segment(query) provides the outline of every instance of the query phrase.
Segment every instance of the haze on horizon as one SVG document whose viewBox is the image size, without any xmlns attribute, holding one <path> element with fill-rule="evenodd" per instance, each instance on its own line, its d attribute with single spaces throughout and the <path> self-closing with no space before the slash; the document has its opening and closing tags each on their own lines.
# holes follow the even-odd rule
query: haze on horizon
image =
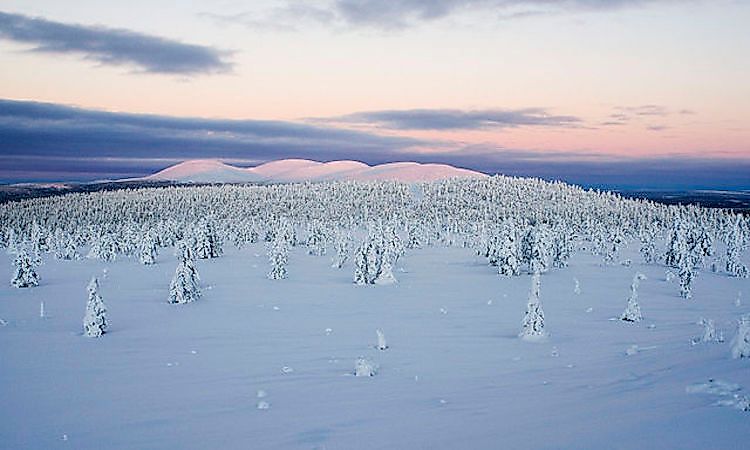
<svg viewBox="0 0 750 450">
<path fill-rule="evenodd" d="M 215 158 L 246 166 L 283 158 L 302 158 L 323 161 L 350 159 L 373 164 L 395 161 L 439 162 L 490 173 L 561 179 L 579 184 L 615 187 L 750 189 L 750 44 L 750 4 L 737 0 L 406 0 L 398 2 L 365 0 L 275 1 L 198 1 L 176 8 L 169 2 L 135 0 L 120 4 L 82 0 L 68 2 L 7 0 L 0 3 L 0 131 L 0 182 L 86 180 L 143 176 L 186 159 Z"/>
</svg>

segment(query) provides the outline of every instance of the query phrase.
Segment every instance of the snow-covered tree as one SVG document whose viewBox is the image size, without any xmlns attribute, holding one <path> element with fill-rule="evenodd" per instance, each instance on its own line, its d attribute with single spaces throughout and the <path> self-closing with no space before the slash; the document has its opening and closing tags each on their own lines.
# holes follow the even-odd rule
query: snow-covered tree
<svg viewBox="0 0 750 450">
<path fill-rule="evenodd" d="M 80 256 L 77 250 L 76 242 L 74 237 L 71 233 L 63 231 L 62 229 L 58 228 L 55 232 L 55 238 L 54 251 L 56 259 L 69 260 L 78 259 Z"/>
<path fill-rule="evenodd" d="M 388 349 L 389 347 L 387 344 L 383 331 L 379 329 L 376 330 L 377 338 L 377 343 L 376 348 L 382 351 Z"/>
<path fill-rule="evenodd" d="M 750 315 L 743 315 L 738 323 L 738 330 L 736 335 L 732 342 L 732 350 L 731 348 L 732 357 L 736 359 L 741 358 L 750 358 Z"/>
<path fill-rule="evenodd" d="M 641 273 L 636 273 L 633 278 L 630 290 L 630 295 L 628 299 L 627 306 L 625 310 L 620 317 L 621 320 L 631 322 L 638 322 L 642 320 L 641 310 L 638 301 L 638 289 L 641 281 L 646 279 L 646 276 Z"/>
<path fill-rule="evenodd" d="M 556 268 L 563 268 L 568 266 L 568 262 L 573 251 L 573 243 L 574 239 L 568 226 L 562 223 L 558 223 L 553 231 L 552 252 L 552 266 Z"/>
<path fill-rule="evenodd" d="M 286 235 L 279 233 L 268 246 L 268 257 L 271 268 L 268 274 L 268 278 L 274 280 L 279 280 L 287 277 L 287 266 L 289 250 L 289 243 Z"/>
<path fill-rule="evenodd" d="M 214 224 L 211 220 L 203 220 L 194 231 L 195 245 L 196 256 L 201 259 L 217 258 L 223 254 L 223 244 Z"/>
<path fill-rule="evenodd" d="M 91 247 L 88 256 L 90 258 L 96 258 L 106 262 L 110 262 L 115 260 L 117 255 L 117 245 L 115 240 L 111 233 L 107 232 L 104 232 L 96 238 Z"/>
<path fill-rule="evenodd" d="M 686 256 L 679 261 L 680 269 L 678 274 L 680 283 L 680 296 L 683 298 L 688 299 L 692 298 L 692 284 L 695 277 L 694 263 L 691 256 Z"/>
<path fill-rule="evenodd" d="M 702 336 L 693 339 L 692 342 L 693 344 L 706 343 L 719 342 L 723 342 L 723 336 L 719 335 L 716 330 L 715 323 L 712 319 L 701 318 L 698 324 L 703 327 L 703 332 Z"/>
<path fill-rule="evenodd" d="M 312 221 L 308 226 L 308 235 L 306 244 L 308 248 L 308 254 L 316 256 L 323 256 L 326 252 L 326 245 L 328 238 L 324 226 L 318 221 Z"/>
<path fill-rule="evenodd" d="M 358 377 L 371 377 L 376 375 L 377 371 L 377 366 L 371 361 L 363 357 L 359 357 L 355 362 L 354 375 Z"/>
<path fill-rule="evenodd" d="M 158 242 L 155 232 L 148 230 L 141 239 L 138 254 L 140 262 L 145 265 L 151 265 L 155 264 L 156 257 L 158 256 Z"/>
<path fill-rule="evenodd" d="M 687 258 L 688 254 L 686 231 L 684 226 L 681 220 L 676 220 L 670 233 L 665 258 L 665 262 L 668 266 L 677 267 L 681 267 L 681 263 L 683 259 Z"/>
<path fill-rule="evenodd" d="M 12 285 L 19 288 L 23 288 L 37 286 L 39 283 L 39 277 L 36 271 L 36 267 L 38 266 L 40 261 L 38 257 L 32 256 L 26 248 L 23 245 L 17 252 L 16 256 L 13 263 L 14 267 L 14 273 L 11 282 Z"/>
<path fill-rule="evenodd" d="M 546 337 L 548 334 L 545 329 L 544 315 L 540 298 L 540 274 L 537 272 L 532 275 L 532 280 L 531 287 L 528 298 L 528 302 L 526 312 L 523 319 L 519 337 L 526 340 L 532 340 Z"/>
<path fill-rule="evenodd" d="M 358 285 L 364 285 L 374 283 L 374 278 L 371 278 L 371 273 L 372 271 L 369 266 L 371 260 L 370 255 L 373 250 L 371 244 L 368 242 L 363 242 L 356 250 L 354 255 L 355 257 L 354 283 Z"/>
<path fill-rule="evenodd" d="M 506 221 L 501 228 L 500 244 L 497 253 L 497 258 L 498 274 L 505 276 L 516 276 L 520 274 L 520 258 L 518 244 L 516 240 L 516 229 L 510 221 Z"/>
<path fill-rule="evenodd" d="M 729 226 L 726 238 L 726 271 L 733 276 L 745 278 L 748 276 L 748 268 L 741 262 L 740 257 L 743 247 L 743 234 L 740 225 L 740 218 L 736 216 Z"/>
<path fill-rule="evenodd" d="M 639 251 L 643 258 L 645 263 L 650 264 L 655 263 L 657 259 L 656 242 L 656 237 L 653 229 L 650 227 L 643 231 L 640 235 L 640 239 L 641 245 Z"/>
<path fill-rule="evenodd" d="M 83 321 L 83 325 L 84 335 L 90 337 L 99 337 L 106 333 L 108 325 L 108 321 L 106 315 L 106 308 L 102 298 L 99 293 L 99 285 L 97 277 L 93 277 L 87 286 L 88 296 L 85 315 Z"/>
<path fill-rule="evenodd" d="M 186 304 L 198 300 L 202 294 L 199 283 L 200 279 L 195 264 L 195 257 L 192 242 L 179 241 L 177 250 L 178 264 L 175 274 L 170 284 L 170 289 L 168 303 L 173 304 Z"/>
<path fill-rule="evenodd" d="M 348 229 L 340 228 L 336 231 L 334 240 L 335 254 L 332 259 L 332 267 L 337 268 L 342 268 L 348 259 L 349 257 L 350 246 L 352 240 L 351 233 Z"/>
<path fill-rule="evenodd" d="M 521 255 L 523 262 L 528 265 L 529 271 L 531 274 L 547 272 L 548 268 L 549 252 L 550 252 L 547 234 L 544 229 L 540 224 L 535 224 L 528 229 L 521 242 Z"/>
</svg>

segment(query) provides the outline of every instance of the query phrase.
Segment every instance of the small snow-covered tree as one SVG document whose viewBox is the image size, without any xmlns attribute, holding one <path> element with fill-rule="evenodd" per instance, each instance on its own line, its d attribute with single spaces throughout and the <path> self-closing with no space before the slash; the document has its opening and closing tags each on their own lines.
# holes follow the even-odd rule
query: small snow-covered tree
<svg viewBox="0 0 750 450">
<path fill-rule="evenodd" d="M 326 245 L 328 238 L 322 223 L 318 221 L 313 221 L 308 224 L 308 235 L 306 243 L 308 250 L 308 254 L 316 256 L 321 256 L 326 254 Z"/>
<path fill-rule="evenodd" d="M 374 284 L 383 285 L 388 285 L 398 283 L 393 273 L 392 267 L 390 262 L 385 258 L 380 266 L 380 269 L 374 281 Z"/>
<path fill-rule="evenodd" d="M 540 299 L 540 274 L 537 272 L 532 275 L 532 280 L 531 287 L 528 298 L 528 302 L 526 312 L 523 319 L 519 337 L 526 340 L 531 340 L 540 339 L 545 337 L 549 334 L 544 330 L 545 324 L 544 315 Z"/>
<path fill-rule="evenodd" d="M 195 264 L 195 257 L 192 244 L 184 241 L 179 241 L 177 250 L 178 264 L 174 276 L 170 284 L 170 289 L 168 303 L 173 304 L 186 304 L 198 300 L 202 294 L 199 283 L 200 279 Z"/>
<path fill-rule="evenodd" d="M 87 286 L 88 298 L 85 315 L 83 321 L 84 336 L 93 337 L 99 337 L 106 333 L 108 325 L 106 314 L 106 308 L 102 298 L 99 293 L 99 286 L 97 278 L 93 277 Z"/>
<path fill-rule="evenodd" d="M 736 359 L 741 358 L 750 358 L 750 315 L 743 315 L 738 322 L 738 330 L 736 335 L 732 342 L 732 350 L 731 348 L 732 357 Z"/>
<path fill-rule="evenodd" d="M 731 224 L 729 225 L 726 237 L 726 271 L 732 276 L 744 278 L 748 277 L 748 268 L 741 262 L 740 257 L 743 247 L 743 235 L 740 226 L 740 221 L 739 217 L 735 217 Z"/>
<path fill-rule="evenodd" d="M 382 351 L 388 349 L 389 347 L 387 344 L 383 331 L 379 329 L 376 330 L 377 338 L 377 343 L 376 348 Z"/>
<path fill-rule="evenodd" d="M 555 228 L 553 232 L 552 251 L 552 265 L 556 268 L 562 268 L 567 267 L 573 248 L 573 237 L 568 227 L 561 223 L 559 223 Z"/>
<path fill-rule="evenodd" d="M 723 337 L 717 333 L 714 320 L 710 319 L 701 318 L 698 324 L 703 326 L 703 332 L 702 336 L 693 339 L 692 342 L 694 344 L 702 343 L 723 342 Z"/>
<path fill-rule="evenodd" d="M 355 251 L 355 257 L 354 284 L 361 285 L 370 284 L 375 281 L 370 279 L 371 271 L 369 267 L 370 260 L 371 246 L 370 242 L 363 242 Z"/>
<path fill-rule="evenodd" d="M 694 264 L 691 256 L 681 258 L 680 263 L 679 277 L 680 285 L 680 296 L 683 298 L 688 299 L 692 298 L 692 285 L 695 275 Z"/>
<path fill-rule="evenodd" d="M 688 253 L 687 240 L 685 228 L 681 220 L 676 220 L 671 230 L 667 246 L 667 250 L 665 256 L 665 263 L 669 266 L 676 267 L 680 267 L 682 260 L 686 258 Z"/>
<path fill-rule="evenodd" d="M 615 262 L 619 253 L 620 248 L 625 242 L 625 238 L 619 226 L 612 226 L 608 233 L 607 239 L 604 245 L 603 259 L 605 263 L 610 264 Z"/>
<path fill-rule="evenodd" d="M 371 361 L 363 357 L 361 357 L 356 360 L 355 364 L 354 375 L 358 377 L 371 377 L 376 375 L 377 371 L 377 366 Z"/>
<path fill-rule="evenodd" d="M 656 245 L 656 238 L 654 232 L 651 228 L 647 228 L 641 233 L 640 238 L 641 245 L 639 251 L 643 258 L 645 263 L 650 264 L 655 263 L 657 258 Z"/>
<path fill-rule="evenodd" d="M 117 255 L 117 245 L 115 240 L 111 233 L 108 232 L 104 232 L 96 238 L 91 247 L 88 256 L 90 258 L 96 258 L 106 262 L 110 262 L 115 260 Z"/>
<path fill-rule="evenodd" d="M 36 267 L 38 266 L 40 261 L 37 257 L 33 257 L 23 245 L 17 252 L 16 256 L 13 263 L 15 269 L 11 282 L 12 285 L 19 288 L 23 288 L 37 286 L 39 283 L 39 277 L 36 271 Z"/>
<path fill-rule="evenodd" d="M 268 274 L 268 278 L 274 280 L 279 280 L 287 277 L 287 266 L 289 250 L 289 244 L 286 235 L 278 233 L 268 247 L 268 257 L 271 268 Z"/>
<path fill-rule="evenodd" d="M 141 263 L 145 265 L 151 265 L 155 264 L 156 257 L 158 256 L 158 244 L 156 234 L 152 230 L 148 230 L 142 237 L 140 243 L 138 256 Z"/>
<path fill-rule="evenodd" d="M 221 239 L 212 220 L 204 220 L 194 231 L 196 256 L 201 259 L 217 258 L 223 254 L 223 248 Z"/>
<path fill-rule="evenodd" d="M 335 255 L 333 256 L 332 267 L 337 268 L 342 268 L 348 259 L 352 239 L 350 231 L 347 229 L 339 228 L 336 233 L 334 239 Z"/>
<path fill-rule="evenodd" d="M 646 276 L 641 273 L 636 273 L 633 278 L 630 290 L 630 295 L 628 299 L 627 306 L 625 310 L 620 317 L 621 320 L 631 322 L 638 322 L 642 320 L 641 310 L 638 301 L 638 289 L 641 281 L 646 279 Z"/>
<path fill-rule="evenodd" d="M 62 229 L 58 228 L 55 233 L 55 257 L 64 260 L 71 260 L 78 259 L 80 256 L 77 250 L 76 242 L 74 237 L 71 233 L 63 231 Z"/>
<path fill-rule="evenodd" d="M 515 228 L 510 221 L 506 221 L 501 228 L 501 236 L 500 244 L 498 249 L 497 258 L 498 274 L 505 276 L 516 276 L 520 274 L 520 258 Z"/>
<path fill-rule="evenodd" d="M 535 224 L 528 229 L 521 242 L 521 255 L 522 259 L 528 266 L 530 274 L 547 272 L 548 267 L 549 251 L 549 244 L 547 238 L 547 234 L 540 224 Z"/>
</svg>

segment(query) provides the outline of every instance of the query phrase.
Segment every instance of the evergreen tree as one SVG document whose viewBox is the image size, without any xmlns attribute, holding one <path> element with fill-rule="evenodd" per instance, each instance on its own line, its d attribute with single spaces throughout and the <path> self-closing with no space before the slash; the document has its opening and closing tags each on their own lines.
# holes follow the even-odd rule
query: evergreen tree
<svg viewBox="0 0 750 450">
<path fill-rule="evenodd" d="M 313 221 L 308 226 L 308 236 L 307 240 L 308 254 L 315 256 L 321 256 L 326 254 L 326 245 L 327 237 L 324 229 L 321 223 L 317 221 Z"/>
<path fill-rule="evenodd" d="M 202 221 L 194 232 L 196 256 L 201 259 L 217 258 L 223 254 L 223 247 L 221 239 L 212 221 L 208 220 Z"/>
<path fill-rule="evenodd" d="M 342 268 L 348 259 L 349 257 L 349 249 L 352 239 L 351 234 L 347 229 L 339 228 L 336 233 L 334 244 L 336 253 L 333 258 L 332 267 L 337 268 Z"/>
<path fill-rule="evenodd" d="M 552 265 L 556 268 L 562 268 L 567 267 L 573 248 L 573 237 L 568 227 L 561 223 L 558 223 L 553 233 L 554 239 L 552 247 Z"/>
<path fill-rule="evenodd" d="M 274 280 L 279 280 L 287 277 L 287 267 L 289 248 L 289 244 L 287 240 L 287 235 L 279 233 L 274 239 L 268 247 L 268 256 L 271 268 L 267 278 Z"/>
<path fill-rule="evenodd" d="M 505 221 L 501 229 L 501 239 L 498 251 L 497 265 L 499 274 L 505 276 L 516 276 L 520 274 L 520 261 L 518 245 L 516 239 L 516 231 L 511 221 Z"/>
<path fill-rule="evenodd" d="M 681 267 L 682 260 L 687 257 L 688 251 L 686 233 L 681 220 L 676 220 L 671 231 L 667 247 L 667 251 L 665 255 L 665 262 L 668 266 L 677 267 Z"/>
<path fill-rule="evenodd" d="M 354 283 L 358 285 L 365 285 L 371 283 L 369 273 L 370 275 L 370 270 L 368 266 L 369 260 L 370 246 L 370 242 L 364 242 L 355 250 L 355 260 Z"/>
<path fill-rule="evenodd" d="M 694 263 L 692 261 L 692 257 L 688 256 L 680 259 L 680 269 L 678 274 L 680 283 L 680 296 L 685 299 L 689 299 L 692 298 L 692 284 L 695 277 Z"/>
<path fill-rule="evenodd" d="M 153 230 L 149 230 L 145 233 L 144 233 L 141 239 L 138 253 L 140 262 L 145 265 L 151 265 L 155 264 L 156 257 L 158 256 L 158 247 L 156 235 Z"/>
<path fill-rule="evenodd" d="M 115 239 L 110 232 L 104 232 L 98 236 L 92 245 L 88 255 L 89 258 L 97 258 L 107 262 L 115 261 L 117 254 L 117 247 Z"/>
<path fill-rule="evenodd" d="M 106 308 L 102 298 L 99 293 L 99 286 L 97 278 L 93 277 L 87 287 L 88 295 L 88 299 L 86 307 L 86 312 L 83 321 L 84 336 L 93 337 L 99 337 L 106 333 L 108 325 L 106 314 Z"/>
<path fill-rule="evenodd" d="M 535 224 L 528 229 L 521 243 L 521 253 L 522 259 L 528 266 L 529 272 L 533 274 L 546 272 L 548 268 L 549 249 L 549 245 L 547 241 L 547 237 L 541 225 Z"/>
<path fill-rule="evenodd" d="M 750 358 L 750 315 L 743 315 L 738 323 L 738 330 L 736 335 L 732 342 L 732 357 L 736 359 L 741 358 Z"/>
<path fill-rule="evenodd" d="M 544 329 L 545 324 L 544 319 L 544 315 L 540 299 L 540 274 L 537 272 L 532 275 L 532 283 L 528 298 L 528 302 L 519 337 L 526 340 L 532 340 L 546 337 L 548 334 Z"/>
<path fill-rule="evenodd" d="M 38 286 L 39 282 L 39 277 L 36 271 L 36 267 L 40 264 L 40 260 L 36 257 L 31 256 L 25 246 L 22 246 L 17 253 L 13 264 L 15 268 L 11 283 L 14 287 L 22 288 Z"/>
<path fill-rule="evenodd" d="M 727 242 L 726 253 L 726 270 L 731 276 L 746 278 L 748 275 L 748 268 L 741 262 L 740 257 L 743 247 L 743 238 L 742 231 L 740 227 L 740 219 L 737 215 L 729 226 L 726 238 Z"/>
<path fill-rule="evenodd" d="M 186 304 L 198 300 L 202 294 L 199 283 L 200 279 L 195 264 L 195 257 L 192 243 L 183 241 L 179 241 L 177 250 L 178 264 L 173 278 L 170 284 L 170 289 L 168 303 L 173 304 Z"/>
<path fill-rule="evenodd" d="M 646 279 L 646 276 L 640 273 L 636 273 L 633 278 L 631 285 L 627 306 L 620 318 L 621 320 L 631 322 L 638 322 L 642 320 L 642 316 L 640 307 L 638 303 L 638 289 L 641 281 Z"/>
</svg>

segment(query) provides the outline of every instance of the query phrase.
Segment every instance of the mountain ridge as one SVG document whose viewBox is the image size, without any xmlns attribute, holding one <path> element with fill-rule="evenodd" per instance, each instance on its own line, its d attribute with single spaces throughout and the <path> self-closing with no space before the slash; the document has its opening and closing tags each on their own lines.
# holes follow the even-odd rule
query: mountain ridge
<svg viewBox="0 0 750 450">
<path fill-rule="evenodd" d="M 184 161 L 142 178 L 130 179 L 132 181 L 167 181 L 189 183 L 217 183 L 335 181 L 349 180 L 360 181 L 374 181 L 387 180 L 407 182 L 433 181 L 452 178 L 482 178 L 488 176 L 482 173 L 445 164 L 426 164 L 414 162 L 394 162 L 371 166 L 360 161 L 343 160 L 324 162 L 302 159 L 287 159 L 272 161 L 254 167 L 242 168 L 228 164 L 218 159 L 193 159 Z"/>
</svg>

